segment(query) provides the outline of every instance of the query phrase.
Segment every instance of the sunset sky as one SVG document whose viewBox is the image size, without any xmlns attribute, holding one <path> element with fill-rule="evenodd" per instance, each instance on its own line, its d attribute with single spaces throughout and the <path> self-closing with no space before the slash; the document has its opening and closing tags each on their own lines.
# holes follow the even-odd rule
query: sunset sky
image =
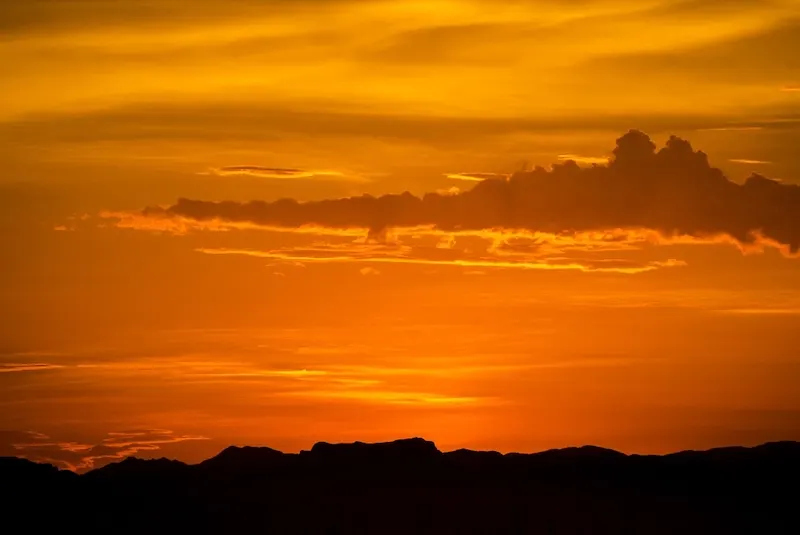
<svg viewBox="0 0 800 535">
<path fill-rule="evenodd" d="M 200 461 L 230 444 L 266 445 L 286 451 L 308 450 L 315 441 L 377 441 L 421 435 L 446 450 L 462 447 L 522 452 L 593 443 L 627 452 L 653 453 L 800 438 L 800 0 L 27 0 L 0 2 L 0 308 L 0 455 L 19 455 L 82 471 L 131 455 Z"/>
</svg>

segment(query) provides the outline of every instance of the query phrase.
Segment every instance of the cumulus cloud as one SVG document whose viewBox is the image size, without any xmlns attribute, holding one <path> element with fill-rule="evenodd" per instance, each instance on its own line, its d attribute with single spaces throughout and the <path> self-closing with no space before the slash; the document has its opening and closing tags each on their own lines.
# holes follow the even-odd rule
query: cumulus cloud
<svg viewBox="0 0 800 535">
<path fill-rule="evenodd" d="M 761 245 L 778 247 L 787 255 L 797 255 L 800 248 L 800 186 L 783 183 L 755 174 L 741 184 L 728 180 L 720 170 L 710 166 L 706 154 L 693 149 L 689 142 L 674 136 L 659 150 L 646 134 L 633 130 L 618 139 L 609 164 L 580 167 L 574 161 L 556 162 L 549 171 L 541 167 L 516 173 L 505 179 L 482 180 L 469 190 L 453 195 L 430 193 L 417 197 L 408 192 L 377 197 L 369 195 L 309 202 L 284 199 L 275 201 L 221 202 L 181 199 L 171 207 L 148 208 L 136 216 L 151 220 L 177 220 L 228 225 L 250 225 L 286 229 L 327 228 L 347 233 L 357 229 L 367 229 L 370 239 L 382 240 L 393 228 L 427 227 L 446 232 L 479 231 L 489 229 L 513 229 L 559 235 L 607 229 L 642 229 L 655 232 L 666 241 L 688 238 L 700 241 L 730 241 L 743 249 Z"/>
</svg>

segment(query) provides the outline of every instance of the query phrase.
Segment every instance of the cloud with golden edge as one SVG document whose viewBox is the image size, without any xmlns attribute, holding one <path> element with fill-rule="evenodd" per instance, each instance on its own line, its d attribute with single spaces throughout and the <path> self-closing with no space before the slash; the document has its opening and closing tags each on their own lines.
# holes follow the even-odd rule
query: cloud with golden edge
<svg viewBox="0 0 800 535">
<path fill-rule="evenodd" d="M 174 224 L 183 233 L 193 226 L 211 230 L 228 230 L 236 228 L 256 228 L 337 235 L 358 235 L 366 231 L 368 241 L 386 242 L 399 229 L 420 229 L 453 234 L 504 230 L 565 236 L 619 229 L 640 229 L 661 237 L 656 243 L 732 243 L 745 252 L 772 246 L 791 258 L 800 254 L 800 187 L 754 174 L 742 184 L 728 180 L 720 170 L 709 165 L 707 154 L 693 149 L 690 143 L 673 135 L 660 151 L 645 133 L 633 130 L 619 138 L 608 164 L 581 168 L 573 159 L 555 164 L 548 170 L 541 167 L 516 173 L 505 179 L 483 179 L 471 189 L 454 194 L 429 193 L 419 197 L 409 193 L 351 197 L 304 202 L 290 199 L 245 202 L 180 199 L 171 207 L 149 207 L 135 214 L 118 214 L 117 227 L 165 229 Z M 589 269 L 577 263 L 503 263 L 475 259 L 459 261 L 467 267 L 525 267 L 529 269 Z M 278 252 L 262 252 L 266 257 L 279 258 L 293 256 Z M 316 257 L 295 257 L 299 261 L 316 261 Z M 621 247 L 627 239 L 621 236 L 618 241 Z"/>
</svg>

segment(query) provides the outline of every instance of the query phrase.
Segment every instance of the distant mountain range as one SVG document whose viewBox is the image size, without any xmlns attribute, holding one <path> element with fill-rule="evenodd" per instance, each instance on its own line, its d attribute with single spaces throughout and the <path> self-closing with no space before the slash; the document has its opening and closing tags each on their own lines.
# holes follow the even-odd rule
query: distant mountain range
<svg viewBox="0 0 800 535">
<path fill-rule="evenodd" d="M 377 444 L 315 444 L 311 450 L 291 455 L 266 447 L 230 447 L 196 466 L 169 459 L 145 460 L 130 458 L 81 475 L 14 457 L 0 458 L 0 482 L 4 488 L 0 529 L 6 533 L 39 533 L 72 530 L 82 533 L 193 533 L 404 534 L 495 533 L 589 534 L 800 533 L 800 442 L 775 442 L 751 448 L 733 447 L 656 456 L 630 455 L 592 446 L 523 454 L 463 450 L 441 453 L 432 442 L 417 438 Z"/>
</svg>

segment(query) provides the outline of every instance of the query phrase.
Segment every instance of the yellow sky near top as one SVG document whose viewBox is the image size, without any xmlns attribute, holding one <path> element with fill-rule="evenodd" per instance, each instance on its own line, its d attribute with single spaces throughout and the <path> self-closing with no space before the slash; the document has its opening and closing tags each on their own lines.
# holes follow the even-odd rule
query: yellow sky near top
<svg viewBox="0 0 800 535">
<path fill-rule="evenodd" d="M 35 0 L 0 8 L 7 29 L 0 44 L 0 118 L 11 119 L 33 113 L 74 112 L 146 101 L 241 101 L 306 104 L 329 109 L 355 107 L 381 113 L 445 116 L 554 116 L 609 112 L 608 108 L 625 113 L 669 112 L 726 113 L 757 100 L 761 107 L 793 101 L 793 95 L 779 89 L 794 82 L 790 64 L 781 72 L 778 56 L 773 79 L 748 79 L 745 72 L 738 84 L 722 83 L 690 69 L 676 73 L 669 87 L 675 98 L 663 98 L 664 86 L 647 86 L 646 74 L 626 60 L 655 53 L 654 63 L 670 62 L 661 55 L 690 54 L 698 47 L 717 47 L 721 50 L 742 39 L 769 35 L 786 24 L 797 23 L 798 1 L 668 1 L 498 2 L 483 0 L 388 1 L 372 2 L 339 1 L 201 2 L 114 2 L 114 10 L 93 1 L 55 3 Z M 606 77 L 608 60 L 614 77 Z M 774 61 L 765 54 L 762 62 Z"/>
</svg>

